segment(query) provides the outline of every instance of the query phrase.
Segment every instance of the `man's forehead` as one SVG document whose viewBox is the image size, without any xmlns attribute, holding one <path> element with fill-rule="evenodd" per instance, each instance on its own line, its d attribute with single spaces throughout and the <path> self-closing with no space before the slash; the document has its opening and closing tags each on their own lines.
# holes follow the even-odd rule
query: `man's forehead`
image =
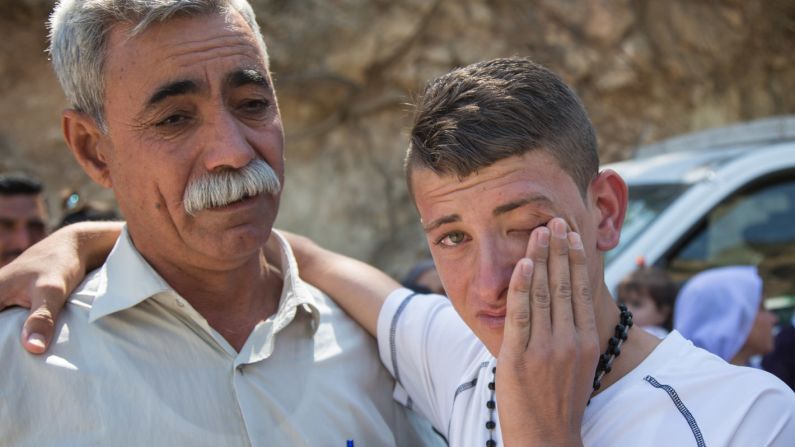
<svg viewBox="0 0 795 447">
<path fill-rule="evenodd" d="M 153 106 L 169 97 L 187 94 L 207 92 L 215 86 L 235 88 L 244 85 L 256 85 L 270 89 L 266 55 L 255 34 L 239 14 L 227 18 L 219 14 L 207 14 L 196 16 L 174 18 L 164 22 L 153 24 L 139 34 L 131 36 L 132 24 L 120 24 L 112 30 L 107 64 L 105 70 L 107 98 L 128 98 L 141 106 L 137 113 L 144 113 Z"/>
<path fill-rule="evenodd" d="M 0 195 L 0 215 L 6 216 L 39 215 L 44 212 L 44 199 L 42 195 L 22 194 L 15 194 L 13 195 Z"/>
<path fill-rule="evenodd" d="M 129 62 L 130 56 L 141 56 L 155 63 L 168 62 L 168 68 L 186 68 L 221 57 L 233 55 L 246 55 L 251 60 L 250 65 L 258 65 L 267 71 L 267 55 L 256 34 L 238 13 L 234 12 L 228 17 L 220 13 L 211 13 L 196 15 L 175 17 L 165 21 L 151 24 L 143 30 L 136 31 L 136 25 L 129 22 L 120 22 L 111 27 L 107 49 L 108 59 L 120 62 L 125 69 L 135 69 Z"/>
</svg>

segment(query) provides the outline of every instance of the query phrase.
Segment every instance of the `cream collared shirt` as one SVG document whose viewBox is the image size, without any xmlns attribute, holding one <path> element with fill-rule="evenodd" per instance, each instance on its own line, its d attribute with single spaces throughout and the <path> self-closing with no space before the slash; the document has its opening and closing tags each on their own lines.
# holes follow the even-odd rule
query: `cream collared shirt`
<svg viewBox="0 0 795 447">
<path fill-rule="evenodd" d="M 212 327 L 152 269 L 136 250 L 125 229 L 106 262 L 75 291 L 59 318 L 53 347 L 43 356 L 28 355 L 19 345 L 19 331 L 27 312 L 19 308 L 0 313 L 0 445 L 5 445 L 252 446 L 346 446 L 351 439 L 355 446 L 426 445 L 438 440 L 391 398 L 394 381 L 379 361 L 374 340 L 326 296 L 300 279 L 290 248 L 282 239 L 283 290 L 277 313 L 256 326 L 240 352 L 236 352 Z"/>
</svg>

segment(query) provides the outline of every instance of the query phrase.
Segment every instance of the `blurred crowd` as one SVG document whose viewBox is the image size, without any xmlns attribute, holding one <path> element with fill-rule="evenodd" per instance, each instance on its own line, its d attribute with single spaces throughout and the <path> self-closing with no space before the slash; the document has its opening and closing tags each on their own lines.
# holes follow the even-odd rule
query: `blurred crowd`
<svg viewBox="0 0 795 447">
<path fill-rule="evenodd" d="M 61 191 L 60 218 L 54 225 L 50 224 L 48 207 L 43 183 L 33 176 L 22 172 L 11 172 L 9 173 L 0 173 L 0 267 L 9 263 L 25 250 L 44 238 L 50 229 L 56 229 L 74 223 L 84 221 L 105 221 L 118 220 L 119 217 L 112 205 L 94 201 L 86 201 L 74 190 Z"/>
<path fill-rule="evenodd" d="M 743 265 L 712 268 L 696 274 L 680 286 L 661 267 L 647 266 L 640 260 L 637 270 L 628 275 L 618 287 L 617 298 L 631 310 L 635 323 L 662 339 L 674 329 L 697 345 L 733 364 L 766 369 L 795 389 L 795 331 L 791 308 L 784 309 L 782 319 L 765 304 L 778 297 L 764 283 L 763 276 L 774 280 L 775 271 L 760 275 L 760 269 L 766 269 L 764 261 L 758 267 Z"/>
</svg>

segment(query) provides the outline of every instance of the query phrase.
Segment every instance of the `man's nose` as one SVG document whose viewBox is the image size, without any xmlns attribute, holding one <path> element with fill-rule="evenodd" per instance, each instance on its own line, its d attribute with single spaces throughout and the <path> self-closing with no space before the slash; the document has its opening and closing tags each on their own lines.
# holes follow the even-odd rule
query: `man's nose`
<svg viewBox="0 0 795 447">
<path fill-rule="evenodd" d="M 482 302 L 493 304 L 500 304 L 501 299 L 505 298 L 512 271 L 512 267 L 517 260 L 512 260 L 511 255 L 498 241 L 485 241 L 480 244 L 475 276 L 474 281 L 474 291 Z"/>
<path fill-rule="evenodd" d="M 255 151 L 246 138 L 245 131 L 245 125 L 241 123 L 227 111 L 219 111 L 207 124 L 206 137 L 203 143 L 205 147 L 204 160 L 205 168 L 209 171 L 224 168 L 239 169 L 249 164 L 257 156 Z"/>
<path fill-rule="evenodd" d="M 7 244 L 6 251 L 22 252 L 35 243 L 29 230 L 23 225 L 17 225 L 12 231 L 7 240 Z"/>
</svg>

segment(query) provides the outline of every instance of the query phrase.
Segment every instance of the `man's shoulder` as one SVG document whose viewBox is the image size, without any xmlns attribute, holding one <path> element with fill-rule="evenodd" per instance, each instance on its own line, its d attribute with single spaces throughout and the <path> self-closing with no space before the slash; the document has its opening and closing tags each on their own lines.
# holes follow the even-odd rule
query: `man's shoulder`
<svg viewBox="0 0 795 447">
<path fill-rule="evenodd" d="M 795 395 L 790 388 L 773 375 L 765 371 L 749 367 L 733 365 L 706 350 L 697 347 L 685 339 L 675 340 L 678 349 L 670 351 L 669 362 L 659 370 L 658 375 L 653 378 L 661 382 L 666 382 L 681 389 L 697 390 L 701 393 L 708 393 L 715 396 L 714 402 L 718 403 L 726 399 L 731 400 L 752 399 L 760 395 L 778 395 L 787 400 L 791 400 L 795 405 Z M 671 335 L 676 338 L 677 333 Z"/>
</svg>

